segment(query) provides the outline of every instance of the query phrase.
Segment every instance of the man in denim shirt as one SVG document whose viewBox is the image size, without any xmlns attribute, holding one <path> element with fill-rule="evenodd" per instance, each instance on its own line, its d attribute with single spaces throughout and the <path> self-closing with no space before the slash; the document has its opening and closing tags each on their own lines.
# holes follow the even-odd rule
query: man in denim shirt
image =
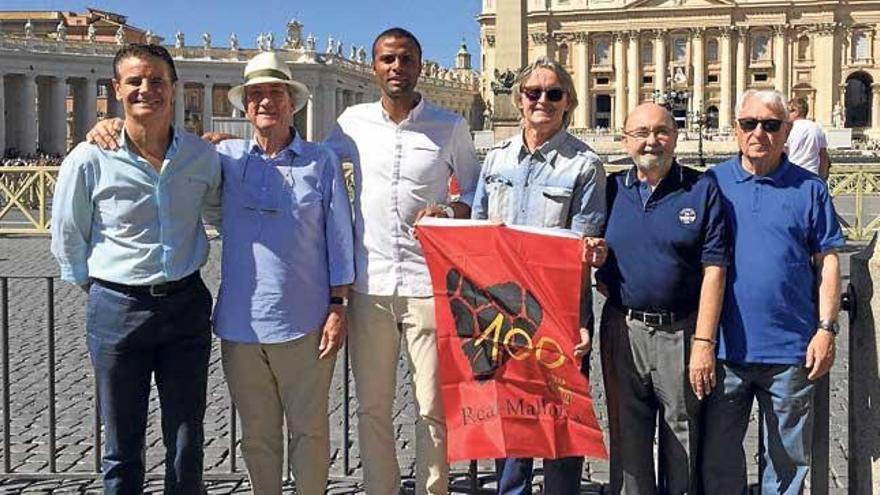
<svg viewBox="0 0 880 495">
<path fill-rule="evenodd" d="M 601 162 L 588 146 L 567 132 L 566 128 L 578 100 L 571 77 L 559 63 L 542 58 L 521 70 L 514 87 L 513 99 L 523 116 L 523 129 L 521 133 L 495 146 L 487 156 L 479 178 L 472 209 L 472 218 L 498 220 L 507 224 L 569 229 L 590 239 L 601 235 L 605 217 L 605 174 Z M 583 459 L 572 457 L 544 461 L 545 493 L 560 495 L 578 493 Z M 495 462 L 499 478 L 498 491 L 499 495 L 531 493 L 532 459 L 500 459 Z M 589 267 L 585 266 L 585 284 L 582 300 L 582 316 L 581 343 L 575 351 L 577 357 L 583 356 L 589 345 L 589 334 L 592 329 L 592 310 L 589 286 Z M 586 245 L 592 250 L 596 239 L 591 239 Z"/>
</svg>

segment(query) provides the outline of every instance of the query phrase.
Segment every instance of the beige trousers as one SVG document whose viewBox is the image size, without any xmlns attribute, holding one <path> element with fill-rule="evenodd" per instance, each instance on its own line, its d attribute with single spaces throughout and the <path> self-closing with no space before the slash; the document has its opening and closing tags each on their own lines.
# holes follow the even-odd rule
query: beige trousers
<svg viewBox="0 0 880 495">
<path fill-rule="evenodd" d="M 448 466 L 446 459 L 446 428 L 440 389 L 434 308 L 433 298 L 411 298 L 396 296 L 373 296 L 353 292 L 350 297 L 349 320 L 349 345 L 358 401 L 359 445 L 368 495 L 398 495 L 400 483 L 400 472 L 396 457 L 392 415 L 396 386 L 396 367 L 402 346 L 411 373 L 413 393 L 417 409 L 416 432 L 416 494 L 447 494 Z"/>
<path fill-rule="evenodd" d="M 317 331 L 296 340 L 278 344 L 245 344 L 222 341 L 221 346 L 223 368 L 231 396 L 240 418 L 242 430 L 241 448 L 248 471 L 253 491 L 257 495 L 279 495 L 282 488 L 284 444 L 283 424 L 286 417 L 289 441 L 288 453 L 297 491 L 301 495 L 324 495 L 327 486 L 329 465 L 328 395 L 336 358 L 318 359 L 321 332 Z"/>
</svg>

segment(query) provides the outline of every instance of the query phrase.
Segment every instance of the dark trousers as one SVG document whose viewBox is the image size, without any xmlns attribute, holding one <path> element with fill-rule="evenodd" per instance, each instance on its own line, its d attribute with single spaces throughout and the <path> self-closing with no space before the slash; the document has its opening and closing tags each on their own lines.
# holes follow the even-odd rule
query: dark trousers
<svg viewBox="0 0 880 495">
<path fill-rule="evenodd" d="M 144 450 L 151 377 L 155 376 L 161 406 L 163 441 L 166 450 L 164 494 L 203 494 L 203 422 L 206 405 L 207 370 L 211 343 L 210 325 L 211 295 L 197 274 L 188 282 L 165 296 L 153 296 L 146 292 L 134 292 L 93 283 L 89 293 L 87 316 L 87 343 L 97 382 L 98 401 L 105 437 L 102 468 L 105 494 L 142 494 L 145 469 Z"/>
<path fill-rule="evenodd" d="M 557 459 L 544 459 L 544 488 L 543 493 L 550 495 L 575 495 L 580 493 L 580 482 L 584 461 L 584 457 L 569 457 Z M 509 458 L 496 460 L 496 474 L 498 478 L 498 495 L 528 495 L 532 493 L 531 486 L 532 482 L 533 458 Z"/>
</svg>

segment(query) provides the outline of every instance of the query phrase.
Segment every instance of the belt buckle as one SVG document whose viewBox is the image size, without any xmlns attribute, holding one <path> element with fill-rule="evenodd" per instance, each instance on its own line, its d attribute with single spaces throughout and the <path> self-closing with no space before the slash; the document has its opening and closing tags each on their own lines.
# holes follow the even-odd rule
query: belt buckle
<svg viewBox="0 0 880 495">
<path fill-rule="evenodd" d="M 156 284 L 149 286 L 149 294 L 154 297 L 165 297 L 168 293 L 169 283 L 162 283 L 160 284 Z"/>
<path fill-rule="evenodd" d="M 663 326 L 663 313 L 652 313 L 644 312 L 643 315 L 643 322 L 648 325 L 655 326 Z"/>
</svg>

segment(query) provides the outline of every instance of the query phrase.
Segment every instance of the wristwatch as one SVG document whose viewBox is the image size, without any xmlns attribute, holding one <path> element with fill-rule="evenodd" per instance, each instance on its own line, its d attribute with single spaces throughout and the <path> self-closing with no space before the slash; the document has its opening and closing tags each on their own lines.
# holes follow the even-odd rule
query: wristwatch
<svg viewBox="0 0 880 495">
<path fill-rule="evenodd" d="M 336 296 L 331 296 L 330 299 L 330 305 L 338 305 L 343 307 L 347 307 L 348 305 L 348 299 L 344 297 Z"/>
<path fill-rule="evenodd" d="M 455 218 L 455 212 L 453 208 L 449 205 L 445 204 L 441 204 L 437 206 L 444 214 L 445 214 L 447 218 Z"/>
<path fill-rule="evenodd" d="M 836 336 L 839 334 L 839 325 L 837 321 L 833 320 L 820 320 L 818 324 L 818 329 L 826 330 Z"/>
</svg>

